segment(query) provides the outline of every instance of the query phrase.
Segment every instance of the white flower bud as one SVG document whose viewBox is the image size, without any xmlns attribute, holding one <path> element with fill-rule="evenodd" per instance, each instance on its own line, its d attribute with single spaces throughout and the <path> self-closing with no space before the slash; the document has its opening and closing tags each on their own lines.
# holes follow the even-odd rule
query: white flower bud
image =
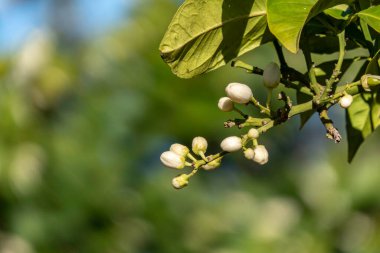
<svg viewBox="0 0 380 253">
<path fill-rule="evenodd" d="M 254 153 L 253 161 L 254 161 L 262 165 L 268 162 L 268 158 L 269 156 L 267 151 L 264 145 L 258 145 L 253 149 Z"/>
<path fill-rule="evenodd" d="M 227 152 L 234 152 L 240 150 L 242 147 L 242 142 L 241 138 L 240 138 L 236 136 L 230 136 L 232 137 L 228 137 L 223 140 L 220 145 L 221 149 Z"/>
<path fill-rule="evenodd" d="M 181 156 L 176 153 L 172 151 L 166 151 L 162 153 L 160 157 L 161 162 L 166 166 L 170 168 L 180 169 L 184 168 L 185 164 L 185 157 Z"/>
<path fill-rule="evenodd" d="M 220 158 L 218 158 L 202 166 L 203 169 L 206 170 L 212 170 L 217 168 L 220 167 L 222 158 L 221 156 Z"/>
<path fill-rule="evenodd" d="M 248 103 L 251 99 L 252 95 L 253 97 L 252 91 L 249 86 L 239 83 L 231 83 L 226 87 L 225 91 L 227 95 L 232 101 L 237 103 L 242 104 Z"/>
<path fill-rule="evenodd" d="M 249 159 L 247 160 L 252 160 L 254 157 L 254 150 L 251 148 L 249 148 L 245 150 L 244 153 L 245 158 Z"/>
<path fill-rule="evenodd" d="M 259 131 L 257 130 L 258 129 L 252 128 L 248 131 L 248 137 L 252 139 L 257 139 L 259 136 Z"/>
<path fill-rule="evenodd" d="M 176 189 L 181 189 L 187 186 L 189 182 L 189 180 L 188 182 L 189 176 L 186 174 L 182 174 L 172 179 L 172 186 Z"/>
<path fill-rule="evenodd" d="M 208 145 L 207 140 L 203 137 L 195 137 L 192 142 L 192 150 L 195 154 L 199 155 L 200 151 L 201 152 L 205 153 L 207 149 Z"/>
<path fill-rule="evenodd" d="M 264 84 L 267 88 L 271 89 L 275 88 L 279 85 L 281 74 L 279 67 L 276 63 L 272 62 L 271 62 L 264 68 L 263 77 Z"/>
<path fill-rule="evenodd" d="M 347 108 L 351 105 L 353 100 L 353 96 L 348 94 L 344 95 L 344 96 L 340 98 L 339 103 L 339 105 L 343 108 Z"/>
<path fill-rule="evenodd" d="M 233 101 L 228 97 L 223 97 L 219 99 L 218 103 L 218 107 L 221 111 L 228 112 L 233 110 L 234 106 Z"/>
<path fill-rule="evenodd" d="M 181 144 L 178 144 L 176 143 L 171 145 L 170 150 L 171 151 L 181 156 L 185 157 L 189 152 L 189 148 Z"/>
</svg>

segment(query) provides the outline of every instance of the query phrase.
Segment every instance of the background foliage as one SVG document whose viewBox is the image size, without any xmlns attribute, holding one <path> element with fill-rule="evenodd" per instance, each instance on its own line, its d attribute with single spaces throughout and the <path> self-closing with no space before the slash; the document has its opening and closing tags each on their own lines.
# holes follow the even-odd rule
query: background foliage
<svg viewBox="0 0 380 253">
<path fill-rule="evenodd" d="M 34 32 L 21 49 L 9 55 L 1 55 L 0 64 L 0 253 L 63 252 L 233 252 L 378 252 L 380 248 L 380 199 L 378 192 L 380 177 L 378 166 L 379 133 L 372 134 L 351 166 L 346 163 L 346 142 L 335 146 L 323 137 L 323 126 L 314 118 L 298 133 L 298 122 L 275 128 L 263 141 L 271 150 L 270 162 L 265 167 L 259 167 L 237 155 L 226 158 L 224 166 L 218 170 L 198 175 L 185 190 L 177 191 L 173 190 L 169 181 L 177 172 L 163 168 L 159 161 L 159 155 L 173 142 L 189 144 L 193 135 L 203 135 L 211 142 L 211 149 L 217 149 L 222 138 L 233 134 L 235 130 L 223 128 L 223 122 L 228 116 L 217 109 L 216 104 L 228 82 L 238 81 L 261 87 L 261 80 L 228 67 L 188 81 L 176 78 L 160 58 L 157 48 L 178 3 L 170 0 L 148 0 L 136 2 L 134 8 L 115 29 L 90 40 L 74 39 L 69 31 L 54 26 L 51 30 Z M 247 61 L 262 67 L 275 58 L 272 46 L 267 45 L 244 57 Z M 343 111 L 337 107 L 334 111 L 338 129 L 344 129 Z M 302 58 L 297 56 L 290 58 L 290 64 L 300 67 Z"/>
</svg>

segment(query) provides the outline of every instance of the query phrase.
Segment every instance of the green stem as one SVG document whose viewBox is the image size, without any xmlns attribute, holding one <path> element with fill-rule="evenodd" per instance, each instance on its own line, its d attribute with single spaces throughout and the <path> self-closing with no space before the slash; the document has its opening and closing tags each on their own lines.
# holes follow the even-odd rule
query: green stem
<svg viewBox="0 0 380 253">
<path fill-rule="evenodd" d="M 338 130 L 334 127 L 333 122 L 329 117 L 328 115 L 327 106 L 323 107 L 319 110 L 319 115 L 320 119 L 326 130 L 326 135 L 329 139 L 334 140 L 335 143 L 339 143 L 340 142 L 342 138 Z"/>
<path fill-rule="evenodd" d="M 303 49 L 304 56 L 308 71 L 308 74 L 310 82 L 310 86 L 314 93 L 315 95 L 320 94 L 319 84 L 318 83 L 315 74 L 314 68 L 314 64 L 312 60 L 310 51 L 309 51 L 307 43 L 309 42 L 306 39 L 306 45 Z"/>
<path fill-rule="evenodd" d="M 252 96 L 251 99 L 251 103 L 260 110 L 260 112 L 265 114 L 269 116 L 271 116 L 271 112 L 270 109 L 267 108 L 260 104 L 260 103 L 257 99 Z"/>
<path fill-rule="evenodd" d="M 192 154 L 188 153 L 187 156 L 189 158 L 194 162 L 198 161 L 197 160 Z"/>
<path fill-rule="evenodd" d="M 337 98 L 342 97 L 344 92 L 345 92 L 351 95 L 355 95 L 360 93 L 364 91 L 360 81 L 356 81 L 345 86 L 339 87 L 336 94 L 332 97 L 322 101 L 320 101 L 324 103 L 318 107 L 314 104 L 312 100 L 304 103 L 292 106 L 287 116 L 287 120 L 294 116 L 312 110 L 319 109 L 320 111 L 323 110 L 323 107 L 329 107 L 337 103 Z M 245 123 L 240 124 L 241 127 L 251 126 L 258 127 L 258 131 L 261 133 L 265 132 L 274 126 L 284 122 L 277 118 L 271 119 L 260 119 L 260 121 L 254 121 L 249 117 Z M 371 87 L 380 85 L 380 81 L 379 83 L 374 82 Z M 260 128 L 258 122 L 261 122 L 261 126 Z"/>
<path fill-rule="evenodd" d="M 341 69 L 344 59 L 346 42 L 345 41 L 345 33 L 344 31 L 339 34 L 338 33 L 339 45 L 339 56 L 337 64 L 336 64 L 334 69 L 330 78 L 326 83 L 326 87 L 321 95 L 318 99 L 319 100 L 324 99 L 328 96 L 335 91 L 337 82 L 338 82 L 338 77 L 341 73 Z"/>
<path fill-rule="evenodd" d="M 242 116 L 244 117 L 242 118 L 246 118 L 249 117 L 240 110 L 234 106 L 233 109 L 233 110 L 237 112 Z"/>
<path fill-rule="evenodd" d="M 255 74 L 259 75 L 263 75 L 263 70 L 257 67 L 252 66 L 240 60 L 234 60 L 231 62 L 231 66 L 233 67 L 240 68 L 246 70 L 247 73 Z"/>
<path fill-rule="evenodd" d="M 271 102 L 273 89 L 267 89 L 267 95 L 266 102 L 266 106 L 270 111 L 271 107 L 270 109 L 271 105 Z"/>
</svg>

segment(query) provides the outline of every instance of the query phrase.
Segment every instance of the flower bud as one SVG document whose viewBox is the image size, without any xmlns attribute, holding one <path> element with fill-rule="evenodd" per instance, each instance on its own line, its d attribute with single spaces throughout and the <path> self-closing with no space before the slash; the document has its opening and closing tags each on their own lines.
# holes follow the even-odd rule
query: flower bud
<svg viewBox="0 0 380 253">
<path fill-rule="evenodd" d="M 189 148 L 181 144 L 178 144 L 176 143 L 171 145 L 170 150 L 171 151 L 181 156 L 185 157 L 189 152 Z"/>
<path fill-rule="evenodd" d="M 264 145 L 258 145 L 253 149 L 254 153 L 253 161 L 254 161 L 262 165 L 268 162 L 268 158 L 269 156 L 267 151 Z"/>
<path fill-rule="evenodd" d="M 207 140 L 203 137 L 195 137 L 192 142 L 192 150 L 195 154 L 199 155 L 201 151 L 202 152 L 205 153 L 207 149 L 208 145 Z"/>
<path fill-rule="evenodd" d="M 221 111 L 228 112 L 233 110 L 234 106 L 233 101 L 228 97 L 223 97 L 219 99 L 218 103 L 218 107 Z"/>
<path fill-rule="evenodd" d="M 221 149 L 227 152 L 234 152 L 240 150 L 242 147 L 242 142 L 241 138 L 240 138 L 236 136 L 230 136 L 232 137 L 228 137 L 223 140 L 220 145 Z"/>
<path fill-rule="evenodd" d="M 280 81 L 281 73 L 279 67 L 276 63 L 272 62 L 271 62 L 264 68 L 263 77 L 264 84 L 267 88 L 272 89 L 277 87 Z"/>
<path fill-rule="evenodd" d="M 206 170 L 212 170 L 217 168 L 220 167 L 222 158 L 221 156 L 220 158 L 218 158 L 202 166 L 203 169 Z"/>
<path fill-rule="evenodd" d="M 249 148 L 245 150 L 244 153 L 245 158 L 249 159 L 247 160 L 252 160 L 254 157 L 254 150 L 251 148 Z"/>
<path fill-rule="evenodd" d="M 248 131 L 248 137 L 252 139 L 257 139 L 259 136 L 259 131 L 257 130 L 258 129 L 252 128 Z"/>
<path fill-rule="evenodd" d="M 348 94 L 344 95 L 344 96 L 340 98 L 339 103 L 339 105 L 343 108 L 347 108 L 351 105 L 353 100 L 353 96 Z"/>
<path fill-rule="evenodd" d="M 160 157 L 161 162 L 166 166 L 170 168 L 180 169 L 184 168 L 185 164 L 185 157 L 181 156 L 176 153 L 172 151 L 166 151 L 162 153 Z"/>
<path fill-rule="evenodd" d="M 189 182 L 189 180 L 188 182 L 189 176 L 186 174 L 182 174 L 172 179 L 172 186 L 176 189 L 181 189 L 187 186 Z"/>
<path fill-rule="evenodd" d="M 252 95 L 253 97 L 252 91 L 249 86 L 239 83 L 229 83 L 225 90 L 227 95 L 232 101 L 237 103 L 242 104 L 248 103 L 251 99 Z"/>
</svg>

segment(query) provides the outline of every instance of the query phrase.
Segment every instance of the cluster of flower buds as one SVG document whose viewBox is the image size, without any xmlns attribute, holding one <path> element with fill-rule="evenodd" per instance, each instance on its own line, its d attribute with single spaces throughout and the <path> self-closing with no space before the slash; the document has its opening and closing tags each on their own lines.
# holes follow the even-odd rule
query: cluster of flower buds
<svg viewBox="0 0 380 253">
<path fill-rule="evenodd" d="M 189 148 L 181 144 L 172 144 L 169 151 L 166 151 L 162 153 L 160 158 L 162 163 L 169 168 L 178 169 L 182 169 L 186 167 L 191 167 L 192 169 L 191 173 L 187 174 L 181 174 L 172 179 L 172 186 L 176 189 L 181 189 L 185 187 L 189 184 L 189 180 L 200 168 L 207 171 L 220 167 L 222 159 L 225 154 L 242 150 L 244 151 L 244 156 L 248 159 L 252 160 L 258 164 L 262 165 L 268 162 L 268 153 L 263 145 L 258 145 L 257 139 L 259 136 L 259 131 L 252 127 L 245 136 L 240 137 L 236 136 L 231 136 L 223 139 L 220 145 L 222 152 L 218 153 L 218 154 L 206 156 L 208 144 L 206 139 L 202 137 L 195 137 L 192 142 L 192 147 L 190 152 Z M 252 143 L 252 147 L 247 147 L 250 140 Z"/>
<path fill-rule="evenodd" d="M 231 136 L 223 139 L 220 145 L 222 152 L 214 155 L 206 156 L 208 144 L 206 139 L 202 137 L 195 137 L 192 142 L 191 152 L 188 147 L 181 144 L 175 144 L 171 145 L 170 150 L 162 153 L 160 158 L 162 163 L 169 168 L 180 169 L 191 166 L 192 170 L 190 174 L 181 174 L 172 179 L 172 184 L 175 189 L 179 189 L 183 188 L 189 184 L 189 180 L 199 169 L 208 170 L 212 170 L 220 167 L 222 158 L 226 154 L 242 150 L 246 158 L 262 165 L 268 162 L 268 153 L 265 146 L 258 144 L 259 131 L 255 128 L 251 128 L 248 133 L 240 137 L 236 136 Z M 245 116 L 239 109 L 235 107 L 235 104 L 247 104 L 251 102 L 257 106 L 256 100 L 253 96 L 253 92 L 249 86 L 241 83 L 233 82 L 226 86 L 225 91 L 227 96 L 219 99 L 218 104 L 218 108 L 224 112 L 229 112 L 234 110 Z M 281 74 L 278 65 L 272 62 L 265 67 L 263 75 L 264 86 L 271 90 L 277 87 L 280 81 Z"/>
<path fill-rule="evenodd" d="M 171 145 L 170 150 L 162 153 L 160 159 L 162 163 L 166 166 L 170 168 L 177 169 L 182 169 L 186 167 L 191 167 L 192 169 L 191 173 L 187 174 L 181 174 L 172 179 L 172 186 L 176 189 L 181 189 L 187 186 L 191 177 L 201 168 L 205 170 L 212 170 L 219 167 L 221 164 L 222 156 L 220 154 L 212 155 L 206 157 L 206 153 L 208 145 L 208 143 L 206 139 L 202 137 L 195 137 L 192 142 L 191 152 L 188 147 L 181 144 L 176 143 Z"/>
</svg>

